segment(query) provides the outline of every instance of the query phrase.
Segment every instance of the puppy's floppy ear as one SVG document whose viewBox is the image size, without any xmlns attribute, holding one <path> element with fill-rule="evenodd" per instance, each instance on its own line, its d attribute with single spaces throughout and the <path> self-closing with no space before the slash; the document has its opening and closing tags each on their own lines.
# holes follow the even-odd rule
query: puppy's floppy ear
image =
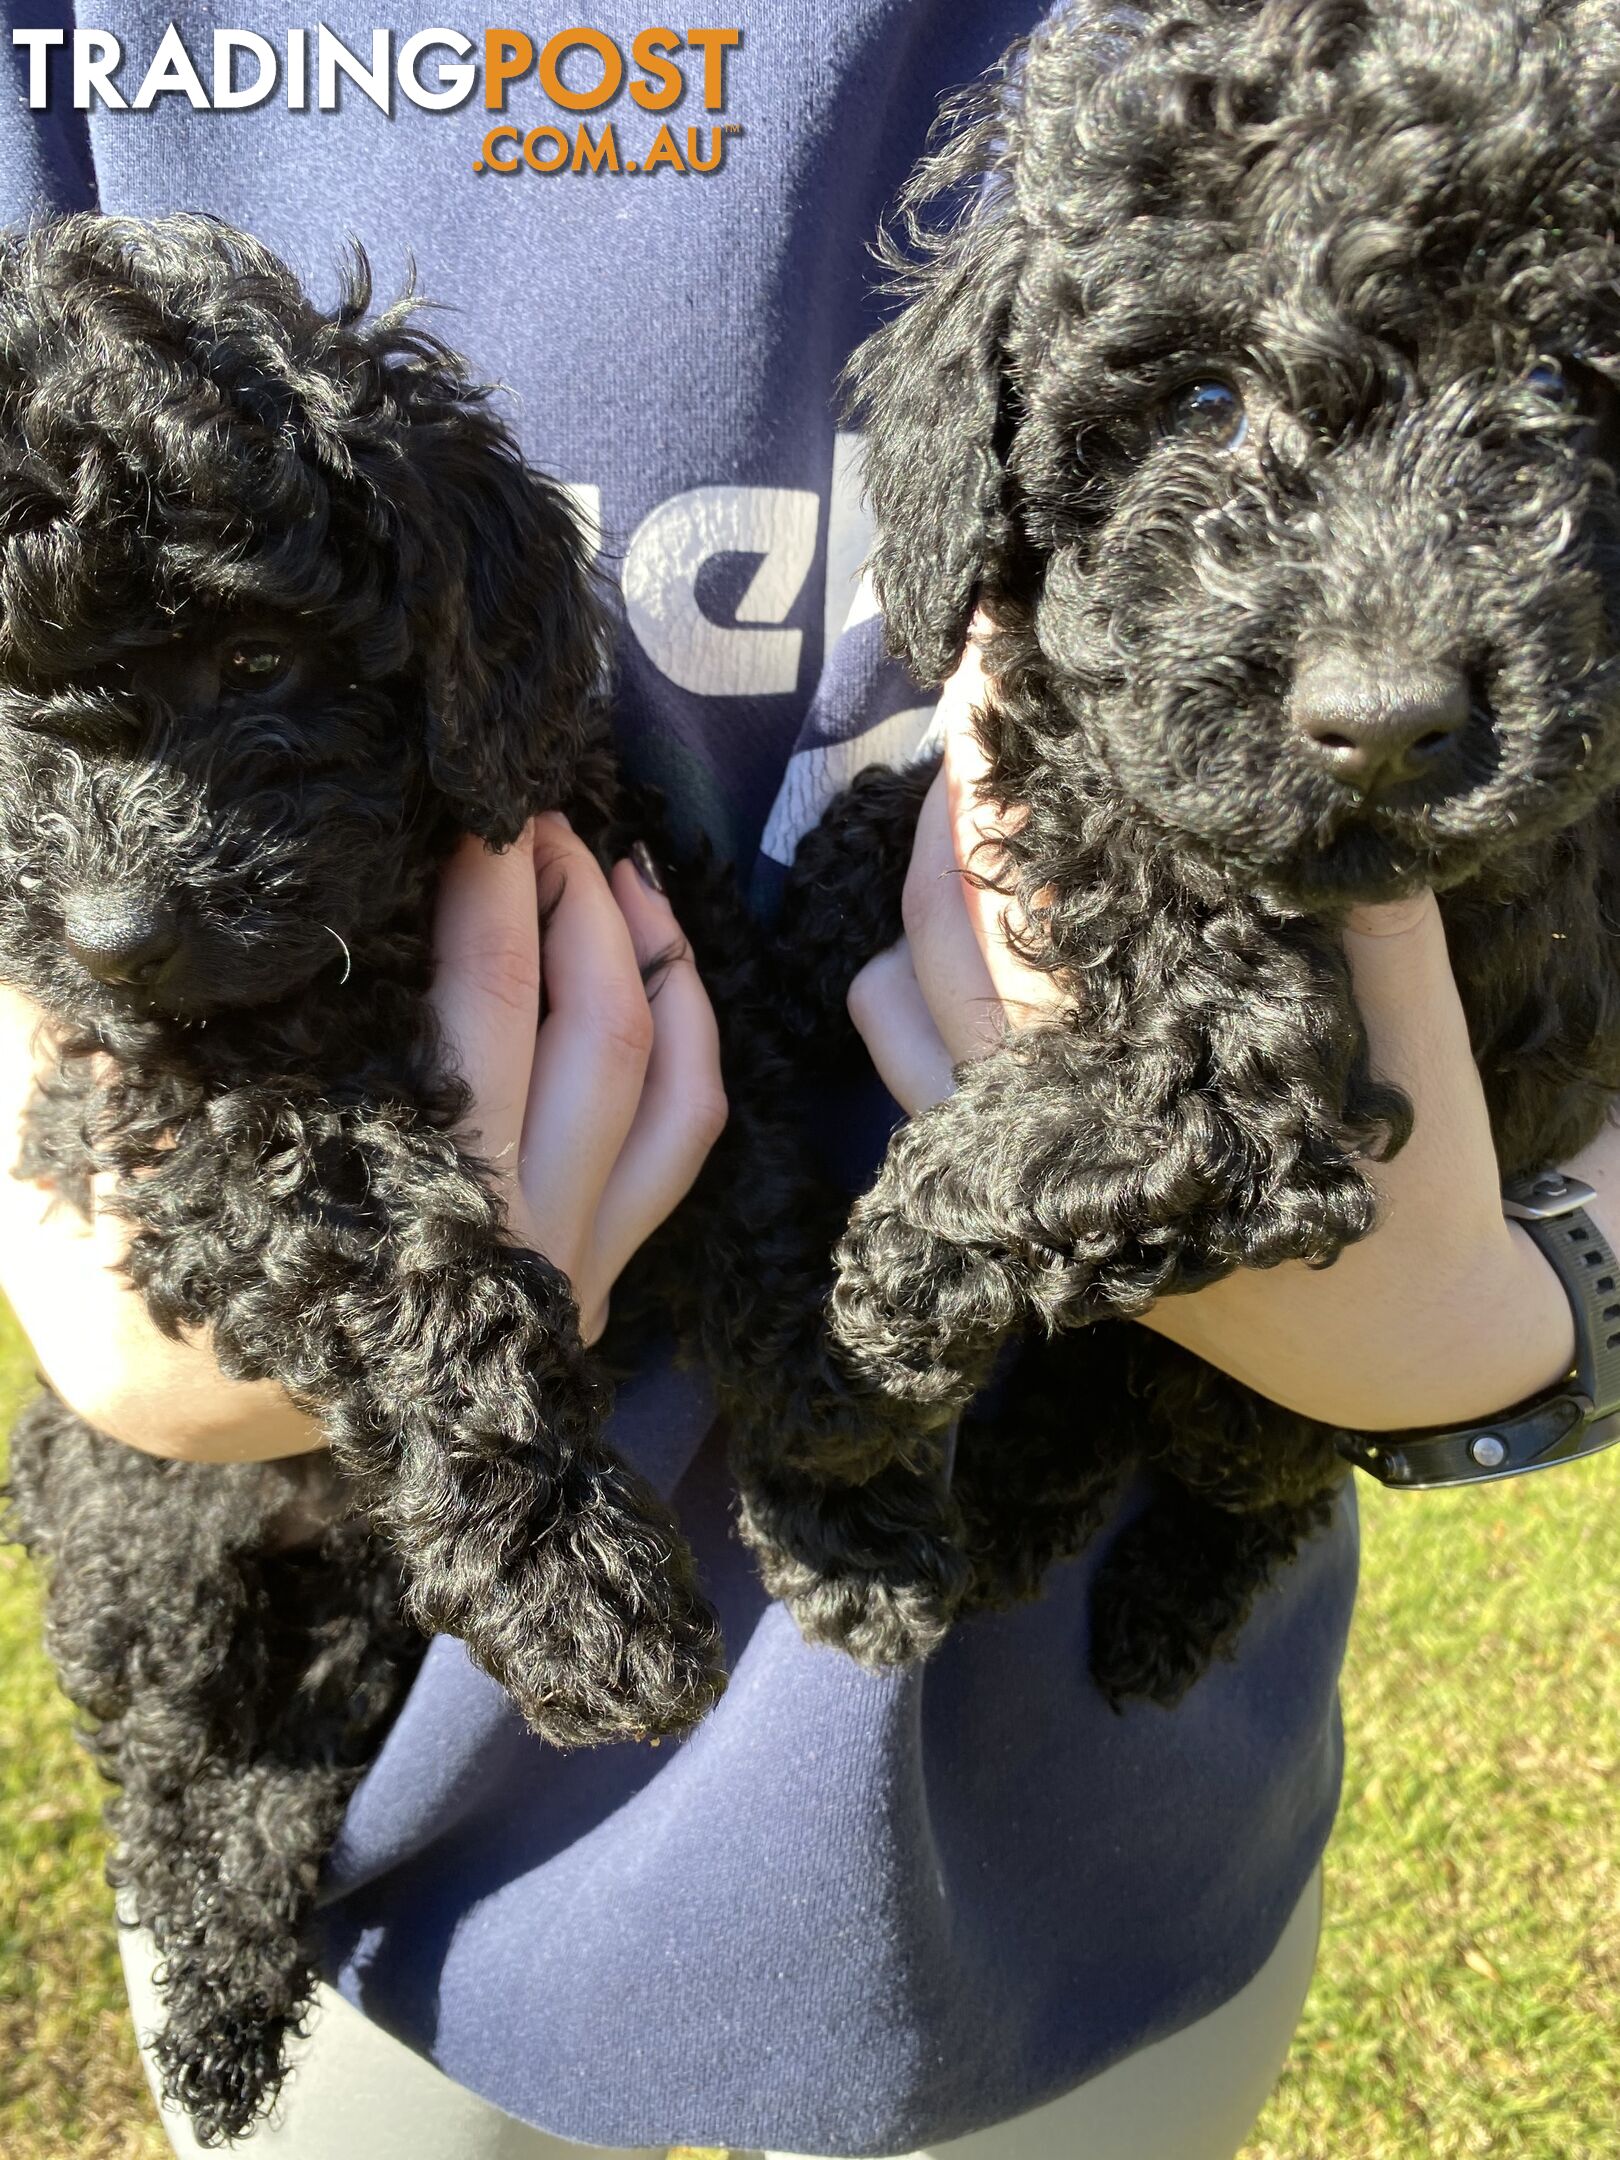
<svg viewBox="0 0 1620 2160">
<path fill-rule="evenodd" d="M 373 314 L 370 265 L 358 244 L 352 244 L 335 314 L 310 317 L 312 396 L 302 420 L 317 458 L 341 477 L 340 499 L 356 479 L 365 548 L 388 542 L 400 660 L 416 672 L 424 703 L 428 773 L 463 828 L 500 846 L 514 840 L 530 816 L 604 784 L 606 725 L 603 701 L 608 639 L 603 589 L 573 505 L 563 489 L 527 467 L 517 441 L 496 410 L 492 388 L 474 380 L 463 357 L 424 327 L 415 289 Z"/>
<path fill-rule="evenodd" d="M 1005 462 L 1008 396 L 1005 343 L 1012 298 L 1024 252 L 1024 231 L 1004 175 L 993 170 L 999 145 L 982 118 L 940 157 L 922 166 L 902 202 L 902 232 L 923 260 L 905 258 L 898 243 L 886 239 L 883 250 L 907 305 L 856 352 L 846 376 L 850 413 L 864 429 L 867 485 L 877 531 L 870 565 L 892 648 L 925 684 L 945 679 L 961 652 L 980 584 L 992 571 L 1010 536 Z M 959 193 L 964 184 L 972 191 L 965 212 L 943 232 L 924 233 L 920 212 L 947 190 Z"/>
<path fill-rule="evenodd" d="M 464 404 L 409 428 L 406 443 L 427 521 L 427 558 L 416 581 L 417 648 L 423 662 L 429 773 L 465 829 L 499 846 L 513 841 L 530 814 L 567 803 L 603 738 L 602 698 L 607 648 L 605 610 L 587 539 L 564 490 L 526 467 L 507 433 L 482 404 Z"/>
</svg>

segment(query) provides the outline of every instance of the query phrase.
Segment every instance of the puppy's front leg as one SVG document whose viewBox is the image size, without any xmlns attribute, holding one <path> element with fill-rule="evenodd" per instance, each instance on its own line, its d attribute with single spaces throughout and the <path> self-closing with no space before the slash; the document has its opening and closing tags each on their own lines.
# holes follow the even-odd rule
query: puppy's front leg
<svg viewBox="0 0 1620 2160">
<path fill-rule="evenodd" d="M 128 1268 L 160 1323 L 210 1324 L 222 1366 L 243 1377 L 272 1377 L 323 1418 L 339 1464 L 403 1560 L 408 1610 L 423 1628 L 459 1635 L 541 1735 L 562 1744 L 682 1730 L 711 1705 L 724 1685 L 717 1629 L 670 1511 L 602 1442 L 607 1392 L 582 1342 L 568 1282 L 544 1257 L 508 1245 L 488 1184 L 450 1136 L 404 1105 L 353 1107 L 242 1090 L 214 1101 L 145 1177 L 126 1181 L 120 1196 L 137 1225 Z"/>
<path fill-rule="evenodd" d="M 1155 969 L 1093 1018 L 1084 1009 L 1010 1035 L 997 1051 L 960 1071 L 956 1093 L 897 1132 L 876 1185 L 857 1205 L 840 1249 L 831 1325 L 860 1373 L 914 1401 L 957 1406 L 977 1387 L 998 1343 L 1023 1324 L 1065 1328 L 1105 1314 L 1136 1317 L 1162 1296 L 1195 1289 L 1242 1266 L 1267 1267 L 1292 1258 L 1323 1265 L 1373 1226 L 1375 1205 L 1363 1162 L 1402 1143 L 1410 1110 L 1400 1092 L 1373 1079 L 1340 948 L 1319 925 L 1252 924 L 1241 970 L 1208 926 L 1178 954 L 1161 925 Z"/>
</svg>

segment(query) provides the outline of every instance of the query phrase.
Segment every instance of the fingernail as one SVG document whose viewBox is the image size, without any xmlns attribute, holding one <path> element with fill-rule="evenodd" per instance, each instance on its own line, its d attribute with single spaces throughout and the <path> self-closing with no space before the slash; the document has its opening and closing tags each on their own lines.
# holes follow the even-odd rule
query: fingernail
<svg viewBox="0 0 1620 2160">
<path fill-rule="evenodd" d="M 630 850 L 630 858 L 643 883 L 660 896 L 666 896 L 666 888 L 651 852 L 644 841 L 636 840 Z"/>
</svg>

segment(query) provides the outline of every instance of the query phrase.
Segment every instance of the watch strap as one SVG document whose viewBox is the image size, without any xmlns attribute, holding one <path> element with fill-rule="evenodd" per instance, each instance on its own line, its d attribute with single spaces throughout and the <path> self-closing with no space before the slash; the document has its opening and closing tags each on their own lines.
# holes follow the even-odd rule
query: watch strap
<svg viewBox="0 0 1620 2160">
<path fill-rule="evenodd" d="M 1547 1173 L 1537 1179 L 1520 1181 L 1504 1190 L 1504 1210 L 1530 1236 L 1558 1274 L 1575 1314 L 1577 1349 L 1573 1388 L 1590 1402 L 1599 1417 L 1620 1408 L 1620 1261 L 1585 1207 L 1596 1196 L 1589 1185 L 1560 1173 Z"/>
<path fill-rule="evenodd" d="M 1337 1433 L 1336 1445 L 1345 1459 L 1386 1485 L 1412 1490 L 1493 1482 L 1594 1454 L 1620 1441 L 1620 1261 L 1585 1208 L 1596 1195 L 1590 1186 L 1559 1171 L 1509 1183 L 1503 1194 L 1504 1213 L 1523 1227 L 1557 1272 L 1573 1310 L 1577 1348 L 1574 1372 L 1567 1381 L 1499 1417 L 1465 1426 L 1391 1434 Z"/>
<path fill-rule="evenodd" d="M 1593 1420 L 1586 1398 L 1562 1389 L 1488 1423 L 1434 1431 L 1381 1434 L 1340 1432 L 1336 1437 L 1339 1454 L 1386 1486 L 1419 1490 L 1494 1482 L 1595 1454 L 1620 1440 L 1620 1411 Z"/>
</svg>

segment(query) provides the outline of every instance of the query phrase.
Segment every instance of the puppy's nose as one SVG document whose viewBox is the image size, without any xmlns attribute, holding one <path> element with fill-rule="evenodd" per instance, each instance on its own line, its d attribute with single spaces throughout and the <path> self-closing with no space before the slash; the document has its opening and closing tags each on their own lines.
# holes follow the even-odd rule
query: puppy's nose
<svg viewBox="0 0 1620 2160">
<path fill-rule="evenodd" d="M 1307 659 L 1297 671 L 1290 714 L 1320 763 L 1345 785 L 1365 794 L 1434 775 L 1468 723 L 1473 699 L 1463 671 L 1446 663 L 1411 663 L 1388 657 L 1329 652 Z"/>
<path fill-rule="evenodd" d="M 64 918 L 65 941 L 74 958 L 96 979 L 107 984 L 139 985 L 152 981 L 179 947 L 179 924 L 174 912 L 160 903 L 129 895 L 79 894 L 68 903 Z"/>
</svg>

